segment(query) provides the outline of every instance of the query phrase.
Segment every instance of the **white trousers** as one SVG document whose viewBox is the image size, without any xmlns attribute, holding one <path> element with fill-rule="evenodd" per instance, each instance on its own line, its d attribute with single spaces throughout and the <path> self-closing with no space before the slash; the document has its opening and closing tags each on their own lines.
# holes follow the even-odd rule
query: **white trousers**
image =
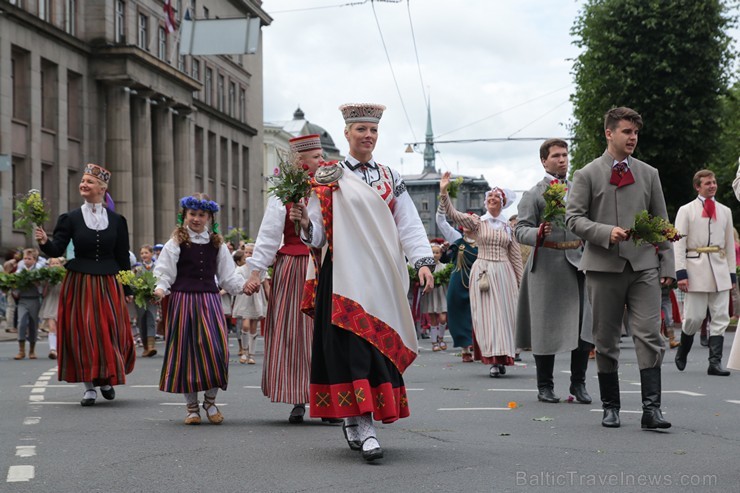
<svg viewBox="0 0 740 493">
<path fill-rule="evenodd" d="M 730 290 L 710 293 L 704 292 L 689 292 L 685 294 L 683 314 L 684 318 L 682 326 L 683 332 L 688 335 L 693 335 L 698 331 L 707 315 L 707 309 L 711 318 L 708 329 L 709 336 L 723 336 L 730 320 L 729 313 L 729 308 Z"/>
</svg>

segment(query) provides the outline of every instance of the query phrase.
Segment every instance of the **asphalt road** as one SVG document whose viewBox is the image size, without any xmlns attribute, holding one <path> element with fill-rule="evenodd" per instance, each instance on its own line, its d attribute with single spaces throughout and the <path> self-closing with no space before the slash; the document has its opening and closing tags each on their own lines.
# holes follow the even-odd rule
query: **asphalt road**
<svg viewBox="0 0 740 493">
<path fill-rule="evenodd" d="M 740 471 L 736 464 L 740 449 L 740 374 L 716 378 L 705 375 L 707 350 L 695 343 L 686 372 L 680 373 L 673 364 L 674 351 L 668 351 L 663 369 L 663 411 L 674 427 L 666 432 L 641 431 L 639 375 L 632 342 L 624 338 L 621 369 L 622 391 L 622 429 L 603 429 L 594 362 L 589 363 L 588 388 L 595 401 L 591 406 L 574 403 L 546 404 L 537 402 L 532 354 L 523 353 L 524 362 L 499 379 L 491 379 L 484 364 L 463 364 L 453 350 L 432 354 L 428 341 L 422 341 L 423 352 L 405 375 L 412 415 L 396 423 L 378 426 L 378 436 L 386 458 L 369 465 L 347 447 L 339 427 L 311 419 L 299 426 L 286 423 L 291 405 L 270 403 L 260 392 L 262 354 L 260 338 L 257 365 L 240 365 L 234 355 L 231 359 L 229 389 L 217 398 L 226 419 L 223 425 L 184 426 L 185 411 L 181 396 L 162 393 L 157 389 L 163 344 L 158 342 L 159 356 L 139 359 L 126 385 L 117 388 L 117 399 L 109 403 L 100 397 L 95 407 L 80 408 L 82 385 L 57 382 L 55 363 L 47 359 L 12 361 L 18 346 L 12 341 L 0 343 L 0 492 L 198 492 L 203 491 L 238 492 L 539 491 L 612 491 L 616 492 L 687 491 L 740 492 Z M 556 394 L 568 398 L 568 354 L 556 357 Z M 725 359 L 732 341 L 732 333 L 726 340 Z"/>
</svg>

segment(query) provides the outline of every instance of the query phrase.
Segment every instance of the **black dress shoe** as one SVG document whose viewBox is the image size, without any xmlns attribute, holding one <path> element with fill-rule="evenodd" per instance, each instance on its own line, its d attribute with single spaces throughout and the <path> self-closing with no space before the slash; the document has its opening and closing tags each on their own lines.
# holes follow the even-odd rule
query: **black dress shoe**
<svg viewBox="0 0 740 493">
<path fill-rule="evenodd" d="M 542 402 L 551 403 L 560 403 L 560 398 L 554 394 L 553 389 L 546 387 L 538 389 L 537 399 Z"/>
<path fill-rule="evenodd" d="M 575 384 L 571 384 L 569 391 L 575 398 L 579 403 L 587 404 L 591 404 L 592 400 L 591 396 L 587 393 L 586 387 L 584 383 L 579 383 Z"/>
<path fill-rule="evenodd" d="M 605 408 L 602 421 L 602 426 L 610 428 L 617 428 L 621 426 L 619 415 L 619 409 L 615 408 Z"/>
<path fill-rule="evenodd" d="M 489 371 L 489 376 L 493 378 L 498 378 L 500 375 L 500 370 L 498 365 L 492 365 Z"/>
<path fill-rule="evenodd" d="M 289 423 L 294 424 L 301 424 L 304 420 L 305 410 L 305 406 L 299 405 L 295 405 L 291 412 L 289 416 Z"/>
<path fill-rule="evenodd" d="M 500 375 L 505 375 L 506 373 L 506 366 L 504 365 L 498 365 L 499 369 Z"/>
<path fill-rule="evenodd" d="M 359 440 L 349 440 L 346 428 L 349 427 L 357 427 L 357 424 L 352 425 L 348 425 L 347 426 L 345 422 L 342 426 L 343 433 L 348 444 L 350 449 L 354 451 L 358 451 L 362 449 L 362 442 Z"/>
<path fill-rule="evenodd" d="M 111 387 L 107 390 L 101 387 L 102 388 L 100 388 L 102 396 L 107 400 L 114 400 L 115 398 L 115 391 L 113 386 L 109 386 Z"/>
<path fill-rule="evenodd" d="M 83 398 L 80 402 L 81 406 L 86 407 L 93 406 L 95 403 L 97 395 L 97 392 L 94 390 L 91 391 L 95 394 L 95 398 L 84 398 L 83 394 Z"/>
<path fill-rule="evenodd" d="M 671 423 L 665 420 L 660 409 L 650 409 L 648 410 L 643 410 L 643 413 L 641 421 L 641 428 L 646 429 L 667 429 L 671 427 Z"/>
<path fill-rule="evenodd" d="M 383 452 L 379 445 L 377 447 L 367 450 L 362 449 L 362 456 L 365 461 L 371 462 L 377 459 L 383 458 Z M 363 446 L 367 440 L 371 438 L 376 438 L 374 437 L 368 437 L 362 442 Z"/>
</svg>

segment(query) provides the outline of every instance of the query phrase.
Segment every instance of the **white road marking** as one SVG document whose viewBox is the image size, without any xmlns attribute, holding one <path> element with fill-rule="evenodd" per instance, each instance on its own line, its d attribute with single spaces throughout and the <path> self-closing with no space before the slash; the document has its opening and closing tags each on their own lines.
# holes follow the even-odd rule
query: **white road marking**
<svg viewBox="0 0 740 493">
<path fill-rule="evenodd" d="M 80 405 L 79 401 L 75 402 L 71 402 L 51 401 L 36 401 L 32 402 L 29 402 L 29 405 Z"/>
<path fill-rule="evenodd" d="M 131 385 L 128 387 L 135 388 L 159 388 L 159 385 Z"/>
<path fill-rule="evenodd" d="M 36 388 L 40 387 L 49 388 L 73 388 L 79 386 L 72 384 L 52 384 L 50 385 L 45 382 L 38 382 L 33 385 L 21 385 L 22 388 Z"/>
<path fill-rule="evenodd" d="M 740 404 L 740 400 L 726 400 L 726 402 L 734 404 Z"/>
<path fill-rule="evenodd" d="M 488 410 L 497 411 L 510 411 L 511 409 L 507 407 L 506 408 L 502 407 L 477 407 L 473 408 L 440 408 L 436 410 L 441 411 L 484 411 Z"/>
<path fill-rule="evenodd" d="M 51 380 L 51 376 L 45 376 L 43 375 L 38 378 L 38 381 L 47 381 Z"/>
<path fill-rule="evenodd" d="M 37 403 L 45 400 L 43 395 L 30 395 L 29 397 L 29 401 L 30 401 L 33 403 Z"/>
<path fill-rule="evenodd" d="M 30 446 L 32 445 L 27 446 L 16 446 L 16 451 L 15 455 L 18 457 L 31 457 L 36 456 L 36 446 Z"/>
<path fill-rule="evenodd" d="M 24 425 L 32 425 L 39 424 L 41 417 L 26 417 L 23 422 Z"/>
<path fill-rule="evenodd" d="M 34 466 L 30 465 L 14 465 L 9 467 L 6 482 L 27 482 L 34 478 L 35 474 L 35 470 Z"/>
<path fill-rule="evenodd" d="M 425 389 L 421 388 L 407 388 L 404 390 L 409 391 L 422 391 Z"/>
<path fill-rule="evenodd" d="M 245 386 L 242 388 L 249 389 L 261 389 L 261 386 Z"/>
<path fill-rule="evenodd" d="M 34 394 L 40 394 L 45 392 L 46 388 L 44 387 L 36 387 L 31 389 L 31 393 Z"/>
<path fill-rule="evenodd" d="M 621 413 L 620 414 L 624 413 L 635 414 L 642 414 L 642 411 L 627 410 L 622 409 L 618 411 Z M 589 411 L 594 412 L 603 412 L 603 409 L 592 409 Z"/>
<path fill-rule="evenodd" d="M 487 391 L 498 392 L 538 392 L 538 390 L 536 389 L 487 389 Z"/>
<path fill-rule="evenodd" d="M 165 406 L 186 406 L 186 403 L 184 402 L 180 403 L 160 403 L 160 405 Z M 216 403 L 216 406 L 224 406 L 229 405 L 226 403 Z"/>
<path fill-rule="evenodd" d="M 661 394 L 680 394 L 695 397 L 705 396 L 705 394 L 698 393 L 690 391 L 678 390 L 663 390 Z M 641 389 L 640 391 L 634 390 L 620 390 L 620 393 L 631 394 L 641 394 Z"/>
</svg>

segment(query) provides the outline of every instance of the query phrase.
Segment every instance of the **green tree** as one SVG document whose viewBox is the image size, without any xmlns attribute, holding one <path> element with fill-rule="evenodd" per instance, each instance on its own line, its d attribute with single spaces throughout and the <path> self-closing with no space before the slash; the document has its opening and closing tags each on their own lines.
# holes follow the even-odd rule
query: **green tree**
<svg viewBox="0 0 740 493">
<path fill-rule="evenodd" d="M 737 200 L 731 187 L 738 168 L 740 156 L 740 80 L 733 85 L 733 87 L 720 99 L 720 135 L 718 143 L 717 152 L 713 154 L 708 167 L 715 172 L 718 183 L 718 200 L 736 210 L 735 204 Z M 740 225 L 740 215 L 734 214 L 735 223 Z"/>
<path fill-rule="evenodd" d="M 731 39 L 726 32 L 735 22 L 723 0 L 588 0 L 571 30 L 575 45 L 583 50 L 575 61 L 573 71 L 577 90 L 572 96 L 574 107 L 574 120 L 571 125 L 574 138 L 572 162 L 574 169 L 580 168 L 602 154 L 606 146 L 603 128 L 603 116 L 609 108 L 627 105 L 642 115 L 644 122 L 635 156 L 659 169 L 670 216 L 693 196 L 691 181 L 694 172 L 706 166 L 709 158 L 717 149 L 720 127 L 720 98 L 728 86 L 730 68 L 733 56 L 730 50 Z"/>
</svg>

